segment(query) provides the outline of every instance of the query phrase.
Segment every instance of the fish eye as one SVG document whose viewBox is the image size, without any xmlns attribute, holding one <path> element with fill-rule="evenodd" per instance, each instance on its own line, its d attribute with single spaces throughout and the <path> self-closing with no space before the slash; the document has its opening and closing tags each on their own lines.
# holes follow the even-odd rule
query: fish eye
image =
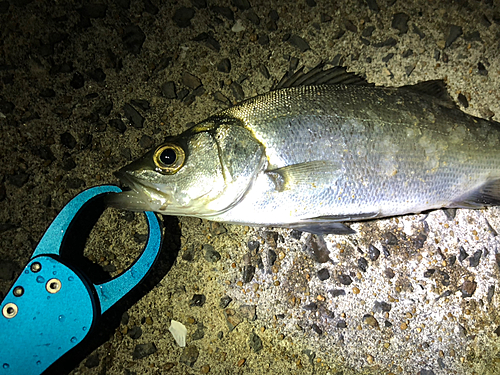
<svg viewBox="0 0 500 375">
<path fill-rule="evenodd" d="M 173 174 L 177 172 L 183 165 L 185 160 L 185 153 L 183 149 L 177 145 L 173 144 L 164 144 L 157 148 L 154 154 L 153 159 L 158 171 L 164 174 Z"/>
</svg>

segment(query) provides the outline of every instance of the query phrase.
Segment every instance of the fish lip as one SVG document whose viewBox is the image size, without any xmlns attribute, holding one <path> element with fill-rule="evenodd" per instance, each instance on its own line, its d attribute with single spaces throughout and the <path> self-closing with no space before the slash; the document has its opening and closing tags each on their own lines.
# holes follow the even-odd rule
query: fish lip
<svg viewBox="0 0 500 375">
<path fill-rule="evenodd" d="M 130 190 L 134 191 L 135 193 L 139 194 L 148 187 L 144 184 L 141 184 L 140 182 L 128 175 L 128 173 L 120 170 L 118 171 L 113 172 L 114 176 L 118 178 L 122 184 Z"/>
<path fill-rule="evenodd" d="M 117 178 L 126 186 L 132 189 L 133 189 L 134 185 L 134 182 L 128 177 L 126 173 L 120 170 L 118 171 L 113 172 L 113 175 Z"/>
<path fill-rule="evenodd" d="M 135 211 L 151 211 L 160 212 L 168 206 L 171 199 L 167 194 L 162 194 L 160 190 L 157 187 L 149 185 L 132 175 L 126 170 L 119 170 L 112 173 L 118 178 L 125 188 L 118 194 L 108 198 L 108 205 L 118 208 Z M 153 192 L 163 197 L 156 196 L 152 196 L 147 192 Z M 132 199 L 133 203 L 127 202 L 128 199 Z"/>
</svg>

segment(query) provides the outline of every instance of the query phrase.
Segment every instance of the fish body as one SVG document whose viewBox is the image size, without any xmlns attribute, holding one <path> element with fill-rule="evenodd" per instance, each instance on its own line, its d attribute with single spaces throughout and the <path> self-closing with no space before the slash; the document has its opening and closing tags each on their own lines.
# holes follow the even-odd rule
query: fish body
<svg viewBox="0 0 500 375">
<path fill-rule="evenodd" d="M 209 118 L 177 136 L 167 138 L 166 142 L 116 173 L 133 190 L 112 197 L 112 206 L 135 210 L 151 210 L 164 214 L 199 217 L 217 221 L 258 226 L 286 226 L 316 233 L 352 233 L 342 222 L 416 213 L 441 207 L 474 208 L 498 204 L 500 196 L 500 124 L 471 116 L 458 109 L 447 96 L 438 81 L 400 88 L 378 87 L 366 84 L 316 84 L 287 87 L 254 97 Z M 175 171 L 167 168 L 173 159 L 177 162 Z"/>
</svg>

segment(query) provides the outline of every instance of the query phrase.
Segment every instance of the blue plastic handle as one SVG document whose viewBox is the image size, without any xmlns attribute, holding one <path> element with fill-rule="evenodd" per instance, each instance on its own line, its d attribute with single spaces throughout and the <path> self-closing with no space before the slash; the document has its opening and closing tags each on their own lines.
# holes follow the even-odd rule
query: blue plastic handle
<svg viewBox="0 0 500 375">
<path fill-rule="evenodd" d="M 118 277 L 104 283 L 98 285 L 94 285 L 98 295 L 101 308 L 101 314 L 107 310 L 138 284 L 150 270 L 158 255 L 162 239 L 160 225 L 156 216 L 153 212 L 144 212 L 148 221 L 149 233 L 148 241 L 142 254 L 131 267 Z"/>
<path fill-rule="evenodd" d="M 81 193 L 68 203 L 54 220 L 40 241 L 29 262 L 0 305 L 0 342 L 2 346 L 0 350 L 0 374 L 40 374 L 64 354 L 83 340 L 99 317 L 103 313 L 141 282 L 151 268 L 161 250 L 162 236 L 161 226 L 155 214 L 151 212 L 145 212 L 149 229 L 148 241 L 142 254 L 131 267 L 118 277 L 98 285 L 93 284 L 73 265 L 66 264 L 59 256 L 63 240 L 70 225 L 82 208 L 94 198 L 102 194 L 122 192 L 117 186 L 104 185 L 89 189 Z"/>
</svg>

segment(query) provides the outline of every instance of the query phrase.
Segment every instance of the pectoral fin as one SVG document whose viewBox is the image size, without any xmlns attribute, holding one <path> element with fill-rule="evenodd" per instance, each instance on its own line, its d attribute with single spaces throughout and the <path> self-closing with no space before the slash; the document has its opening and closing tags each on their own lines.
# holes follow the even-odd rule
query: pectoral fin
<svg viewBox="0 0 500 375">
<path fill-rule="evenodd" d="M 301 163 L 266 171 L 266 173 L 271 179 L 275 185 L 277 191 L 281 192 L 282 191 L 299 187 L 304 188 L 318 188 L 332 185 L 337 178 L 338 177 L 340 168 L 338 164 L 330 161 L 313 161 L 309 162 Z"/>
</svg>

